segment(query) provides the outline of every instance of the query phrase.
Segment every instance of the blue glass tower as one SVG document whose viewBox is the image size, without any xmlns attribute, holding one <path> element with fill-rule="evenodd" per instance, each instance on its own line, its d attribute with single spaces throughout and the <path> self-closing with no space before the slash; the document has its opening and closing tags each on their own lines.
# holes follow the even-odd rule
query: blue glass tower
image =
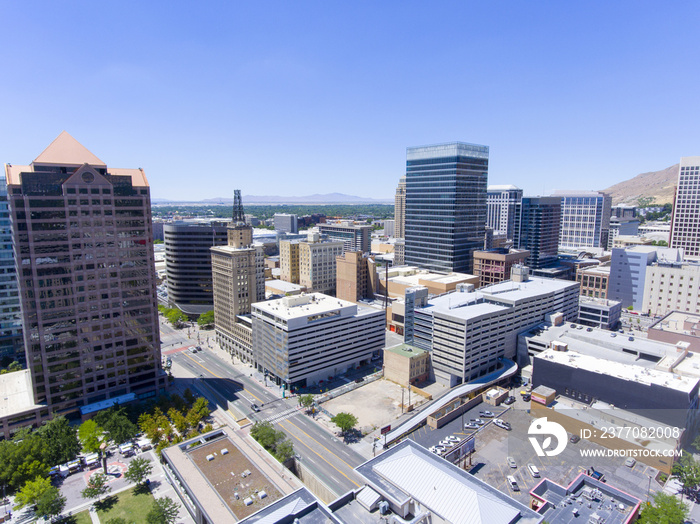
<svg viewBox="0 0 700 524">
<path fill-rule="evenodd" d="M 6 179 L 4 174 L 0 174 L 0 357 L 7 357 L 12 360 L 24 361 L 24 350 L 20 304 L 12 244 L 12 235 L 9 214 Z"/>
<path fill-rule="evenodd" d="M 487 210 L 488 146 L 454 142 L 445 144 L 407 148 L 406 177 L 405 242 L 405 263 L 438 272 L 472 272 L 474 250 L 483 249 Z"/>
</svg>

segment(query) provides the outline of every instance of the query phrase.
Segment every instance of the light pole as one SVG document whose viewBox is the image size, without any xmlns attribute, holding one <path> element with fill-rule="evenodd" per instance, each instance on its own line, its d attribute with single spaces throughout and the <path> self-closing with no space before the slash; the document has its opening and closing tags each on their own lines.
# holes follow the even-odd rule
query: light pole
<svg viewBox="0 0 700 524">
<path fill-rule="evenodd" d="M 649 500 L 650 489 L 651 477 L 652 479 L 651 475 L 647 475 L 648 477 L 648 489 L 647 491 L 646 502 L 648 506 Z"/>
</svg>

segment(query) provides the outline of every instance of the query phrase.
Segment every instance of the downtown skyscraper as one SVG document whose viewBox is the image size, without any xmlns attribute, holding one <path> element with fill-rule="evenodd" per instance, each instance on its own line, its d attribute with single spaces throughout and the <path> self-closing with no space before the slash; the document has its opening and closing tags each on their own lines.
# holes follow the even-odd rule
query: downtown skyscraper
<svg viewBox="0 0 700 524">
<path fill-rule="evenodd" d="M 439 272 L 472 272 L 474 251 L 483 248 L 485 233 L 489 147 L 485 146 L 458 142 L 407 148 L 406 173 L 405 244 L 405 263 Z"/>
<path fill-rule="evenodd" d="M 43 412 L 76 416 L 90 412 L 90 405 L 109 399 L 127 400 L 155 396 L 165 380 L 160 364 L 160 345 L 155 286 L 155 274 L 149 185 L 142 169 L 112 169 L 64 131 L 28 166 L 6 164 L 5 168 L 23 321 L 26 358 L 33 385 L 34 403 L 45 407 Z"/>
<path fill-rule="evenodd" d="M 692 259 L 700 259 L 700 156 L 681 158 L 679 169 L 678 183 L 675 198 L 670 239 L 670 248 L 683 248 L 685 257 Z"/>
</svg>

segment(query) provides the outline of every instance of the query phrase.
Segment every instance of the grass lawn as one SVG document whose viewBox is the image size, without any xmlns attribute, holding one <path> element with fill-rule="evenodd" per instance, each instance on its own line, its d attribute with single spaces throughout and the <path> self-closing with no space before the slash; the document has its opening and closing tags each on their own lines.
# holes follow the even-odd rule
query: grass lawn
<svg viewBox="0 0 700 524">
<path fill-rule="evenodd" d="M 111 496 L 98 505 L 98 515 L 101 522 L 106 523 L 109 519 L 121 517 L 128 522 L 145 522 L 146 515 L 150 510 L 153 504 L 154 498 L 147 489 L 141 492 L 136 493 L 134 488 L 130 489 Z"/>
<path fill-rule="evenodd" d="M 62 520 L 60 524 L 92 524 L 92 521 L 88 509 L 79 513 L 70 516 Z"/>
</svg>

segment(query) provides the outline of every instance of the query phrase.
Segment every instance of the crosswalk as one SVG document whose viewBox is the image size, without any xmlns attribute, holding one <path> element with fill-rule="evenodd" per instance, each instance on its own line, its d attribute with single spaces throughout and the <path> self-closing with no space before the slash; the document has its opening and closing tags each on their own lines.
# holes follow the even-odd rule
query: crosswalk
<svg viewBox="0 0 700 524">
<path fill-rule="evenodd" d="M 274 414 L 260 421 L 263 422 L 270 422 L 271 424 L 275 424 L 282 421 L 287 419 L 296 414 L 303 408 L 301 407 L 293 407 L 295 408 L 290 408 L 282 412 Z"/>
</svg>

